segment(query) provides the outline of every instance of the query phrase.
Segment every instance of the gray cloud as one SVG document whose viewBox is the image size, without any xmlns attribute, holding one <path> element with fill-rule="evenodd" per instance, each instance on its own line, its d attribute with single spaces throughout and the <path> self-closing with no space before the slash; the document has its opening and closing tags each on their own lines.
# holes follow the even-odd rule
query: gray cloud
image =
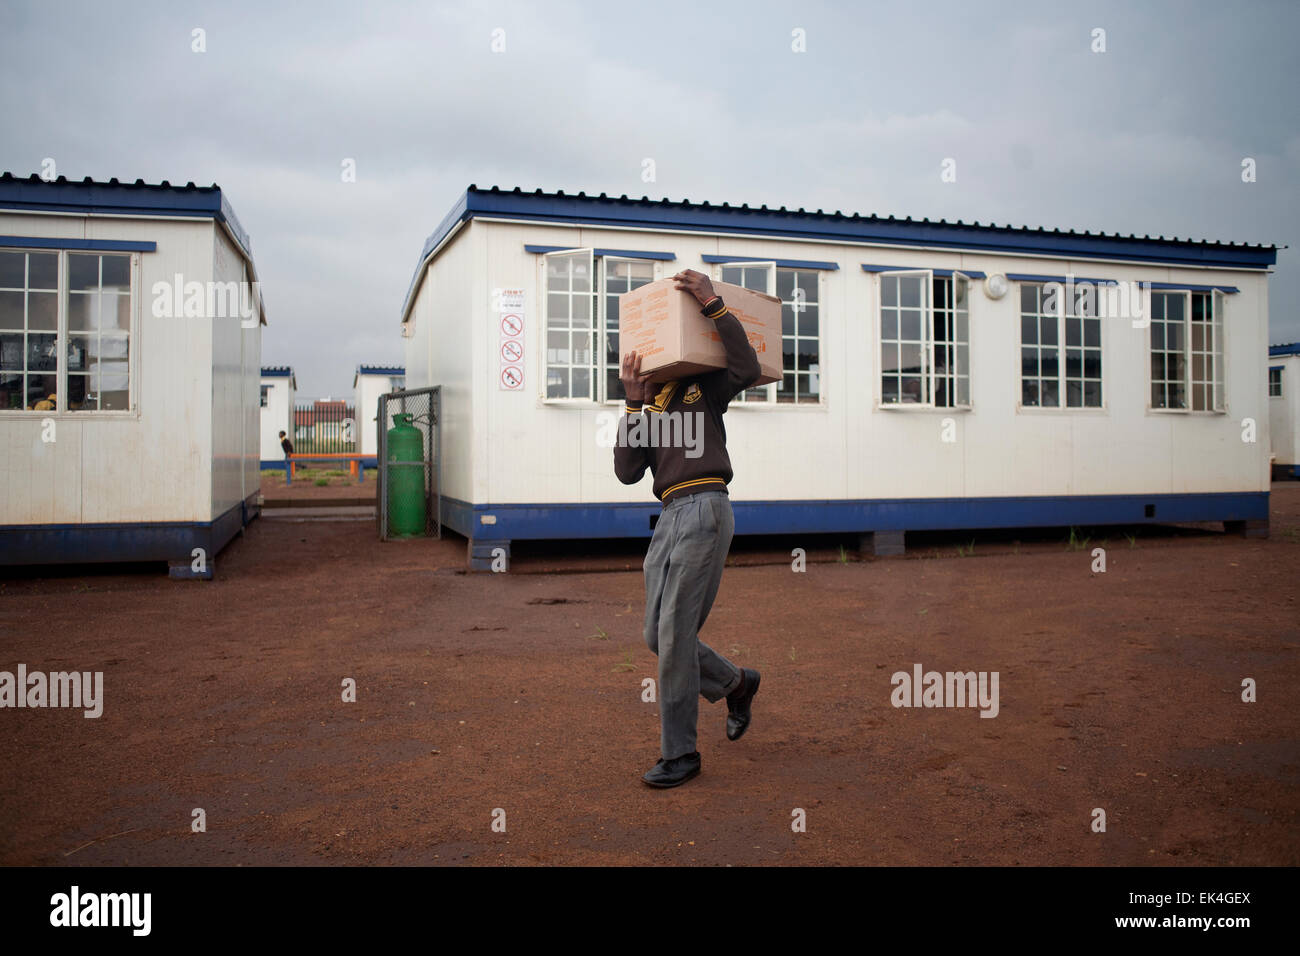
<svg viewBox="0 0 1300 956">
<path fill-rule="evenodd" d="M 355 364 L 402 360 L 396 318 L 423 240 L 469 183 L 887 214 L 1296 245 L 1300 127 L 1295 38 L 1300 9 L 1289 3 L 1225 5 L 1209 2 L 1071 5 L 930 3 L 886 6 L 786 3 L 610 5 L 576 4 L 233 4 L 7 4 L 0 14 L 0 168 L 27 175 L 52 155 L 64 175 L 220 183 L 251 234 L 272 320 L 264 339 L 264 362 L 295 365 L 305 395 L 346 393 Z M 1271 284 L 1272 342 L 1300 340 L 1300 275 L 1287 249 Z M 1258 183 L 1240 183 L 1240 161 L 1257 159 Z M 938 164 L 956 158 L 958 182 L 941 184 Z M 207 53 L 190 52 L 190 30 L 207 30 Z M 357 161 L 358 183 L 339 182 L 344 157 Z M 657 183 L 640 182 L 642 157 L 656 159 Z M 1107 53 L 1089 50 L 1092 28 L 1106 29 Z M 808 53 L 791 53 L 791 30 L 806 30 Z M 490 52 L 491 30 L 506 30 L 506 53 Z"/>
</svg>

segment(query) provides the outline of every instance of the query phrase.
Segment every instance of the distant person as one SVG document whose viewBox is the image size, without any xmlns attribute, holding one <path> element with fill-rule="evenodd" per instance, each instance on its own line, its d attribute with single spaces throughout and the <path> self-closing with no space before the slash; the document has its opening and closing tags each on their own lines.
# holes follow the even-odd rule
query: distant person
<svg viewBox="0 0 1300 956">
<path fill-rule="evenodd" d="M 294 448 L 292 442 L 289 440 L 285 431 L 280 431 L 279 434 L 280 441 L 286 460 L 294 453 Z"/>
<path fill-rule="evenodd" d="M 663 503 L 644 564 L 646 599 L 644 638 L 658 656 L 659 698 L 661 713 L 661 759 L 642 779 L 653 788 L 675 787 L 698 775 L 702 765 L 696 746 L 699 695 L 712 703 L 727 697 L 726 737 L 733 742 L 742 736 L 750 723 L 751 703 L 759 687 L 760 672 L 737 666 L 697 639 L 719 587 L 734 528 L 734 517 L 726 486 L 734 475 L 726 448 L 723 415 L 731 399 L 761 377 L 758 359 L 739 320 L 729 311 L 704 274 L 687 269 L 673 276 L 677 289 L 691 293 L 714 324 L 724 346 L 727 367 L 654 386 L 641 371 L 641 358 L 633 351 L 622 359 L 621 376 L 626 398 L 623 435 L 633 435 L 634 415 L 698 415 L 700 445 L 694 448 L 635 445 L 621 438 L 614 451 L 616 476 L 625 484 L 637 483 L 649 467 L 654 477 L 653 492 Z"/>
</svg>

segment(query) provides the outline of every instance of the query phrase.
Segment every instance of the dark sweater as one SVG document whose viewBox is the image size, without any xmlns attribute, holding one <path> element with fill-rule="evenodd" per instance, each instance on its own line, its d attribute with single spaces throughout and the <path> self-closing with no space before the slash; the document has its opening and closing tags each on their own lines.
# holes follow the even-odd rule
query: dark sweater
<svg viewBox="0 0 1300 956">
<path fill-rule="evenodd" d="M 727 367 L 663 384 L 650 403 L 626 402 L 614 451 L 615 472 L 622 484 L 638 483 L 648 466 L 654 477 L 653 492 L 664 504 L 676 497 L 709 490 L 724 490 L 734 475 L 726 448 L 726 433 L 722 417 L 731 399 L 760 377 L 759 361 L 739 320 L 718 299 L 705 314 L 713 318 L 726 352 Z"/>
</svg>

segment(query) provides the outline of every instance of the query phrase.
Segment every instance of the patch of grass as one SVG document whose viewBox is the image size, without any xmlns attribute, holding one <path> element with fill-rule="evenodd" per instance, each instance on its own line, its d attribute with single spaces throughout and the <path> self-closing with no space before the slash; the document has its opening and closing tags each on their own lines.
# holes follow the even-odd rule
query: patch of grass
<svg viewBox="0 0 1300 956">
<path fill-rule="evenodd" d="M 602 628 L 598 627 L 596 629 L 596 633 L 589 635 L 589 639 L 608 640 L 609 636 Z"/>
<path fill-rule="evenodd" d="M 967 547 L 959 546 L 958 545 L 957 552 L 958 557 L 963 557 L 971 555 L 974 553 L 975 545 L 975 539 L 972 539 Z"/>
<path fill-rule="evenodd" d="M 349 477 L 349 472 L 341 470 L 328 470 L 323 473 L 327 477 Z"/>
<path fill-rule="evenodd" d="M 794 646 L 792 646 L 788 654 L 789 658 L 792 662 L 796 661 L 796 650 Z"/>
<path fill-rule="evenodd" d="M 1129 543 L 1131 549 L 1136 549 L 1136 544 L 1137 538 L 1136 534 L 1126 534 L 1125 536 Z"/>
<path fill-rule="evenodd" d="M 327 478 L 320 478 L 315 480 L 314 484 L 318 487 L 322 487 L 330 485 L 330 480 Z"/>
<path fill-rule="evenodd" d="M 1071 525 L 1069 538 L 1067 542 L 1067 549 L 1073 551 L 1081 550 L 1085 549 L 1091 540 L 1091 536 L 1080 536 L 1080 530 Z"/>
<path fill-rule="evenodd" d="M 1283 531 L 1283 536 L 1293 542 L 1300 541 L 1300 529 L 1296 528 L 1288 528 Z"/>
<path fill-rule="evenodd" d="M 632 653 L 629 651 L 624 654 L 624 661 L 616 665 L 610 670 L 617 672 L 625 672 L 635 670 L 635 665 L 632 661 Z"/>
<path fill-rule="evenodd" d="M 839 549 L 839 562 L 842 564 L 847 564 L 848 562 L 847 552 L 844 546 L 842 544 Z"/>
<path fill-rule="evenodd" d="M 263 477 L 265 477 L 277 480 L 283 480 L 285 476 L 285 470 L 268 470 L 261 473 Z"/>
</svg>

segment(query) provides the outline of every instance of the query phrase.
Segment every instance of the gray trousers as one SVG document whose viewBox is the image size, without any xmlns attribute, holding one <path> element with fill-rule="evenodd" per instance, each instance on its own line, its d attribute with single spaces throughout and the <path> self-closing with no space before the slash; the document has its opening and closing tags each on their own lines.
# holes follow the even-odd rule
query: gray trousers
<svg viewBox="0 0 1300 956">
<path fill-rule="evenodd" d="M 715 599 L 734 530 L 734 517 L 729 496 L 723 491 L 707 491 L 676 498 L 665 505 L 656 525 L 644 563 L 646 596 L 645 641 L 659 657 L 658 701 L 660 705 L 662 758 L 669 760 L 695 751 L 699 695 L 714 703 L 736 688 L 741 680 L 741 670 L 697 638 Z"/>
</svg>

